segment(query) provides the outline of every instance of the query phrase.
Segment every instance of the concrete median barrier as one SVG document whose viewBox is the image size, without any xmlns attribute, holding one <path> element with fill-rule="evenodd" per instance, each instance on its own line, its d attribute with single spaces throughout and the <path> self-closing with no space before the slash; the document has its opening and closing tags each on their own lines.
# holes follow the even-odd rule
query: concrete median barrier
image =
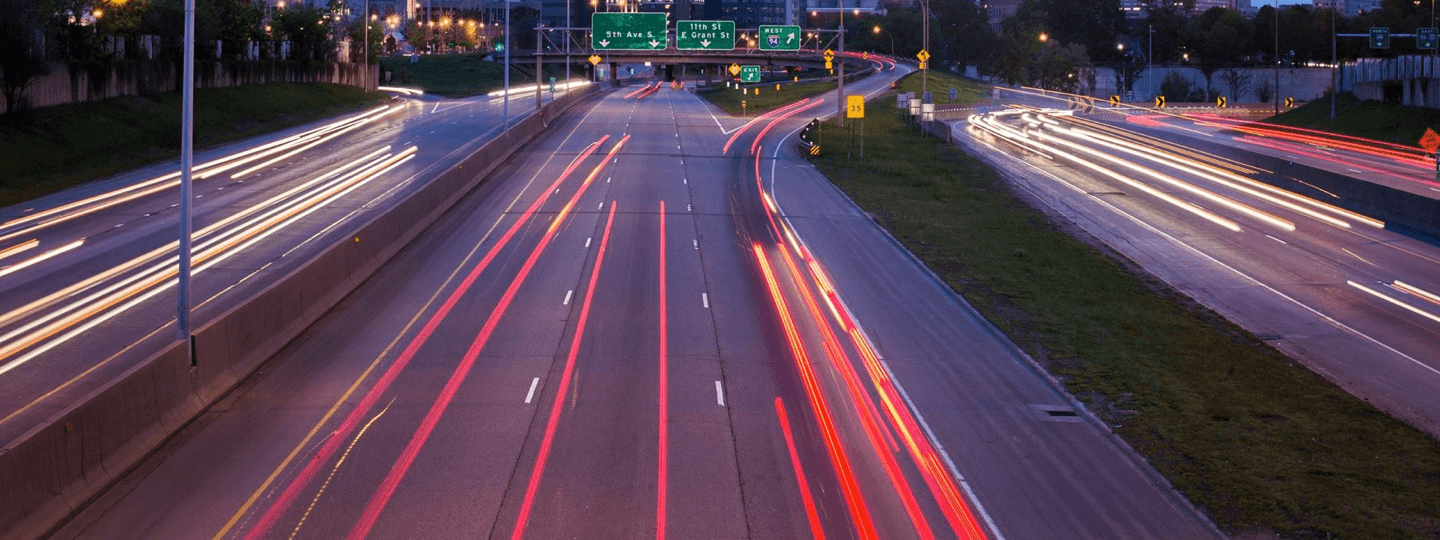
<svg viewBox="0 0 1440 540">
<path fill-rule="evenodd" d="M 187 342 L 174 342 L 0 449 L 0 538 L 27 539 L 45 536 L 246 377 L 343 299 L 438 218 L 514 152 L 545 129 L 553 119 L 598 90 L 593 85 L 546 104 L 537 114 L 526 117 L 390 208 L 374 216 L 298 268 L 201 326 L 192 337 L 197 366 L 191 366 Z"/>
</svg>

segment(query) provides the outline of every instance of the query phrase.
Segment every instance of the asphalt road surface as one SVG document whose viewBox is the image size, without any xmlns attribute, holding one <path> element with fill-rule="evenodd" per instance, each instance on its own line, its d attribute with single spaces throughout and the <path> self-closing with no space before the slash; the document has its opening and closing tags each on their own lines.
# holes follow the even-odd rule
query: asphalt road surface
<svg viewBox="0 0 1440 540">
<path fill-rule="evenodd" d="M 172 162 L 115 177 L 0 210 L 0 442 L 13 439 L 161 348 L 174 338 L 176 314 L 176 258 L 178 228 L 178 165 Z M 412 95 L 363 112 L 197 153 L 193 188 L 194 266 L 192 293 L 194 328 L 283 275 L 380 209 L 418 188 L 503 129 L 502 99 L 486 96 L 456 100 Z M 511 97 L 512 122 L 534 111 L 534 93 Z"/>
<path fill-rule="evenodd" d="M 1384 228 L 1384 223 L 1337 208 L 1324 200 L 1305 198 L 1249 179 L 1268 171 L 1191 150 L 1186 137 L 1213 139 L 1168 128 L 1136 130 L 1083 117 L 1015 112 L 980 115 L 952 125 L 954 138 L 1016 182 L 1043 206 L 1070 219 L 1148 271 L 1248 330 L 1360 397 L 1414 426 L 1440 437 L 1440 313 L 1440 246 Z M 1425 192 L 1424 179 L 1412 174 L 1387 179 Z M 1297 155 L 1294 162 L 1325 169 L 1329 160 Z M 1358 166 L 1367 162 L 1358 152 L 1330 149 Z"/>
<path fill-rule="evenodd" d="M 692 94 L 665 87 L 653 92 L 613 91 L 574 109 L 521 151 L 341 304 L 61 531 L 61 538 L 365 538 L 807 538 L 1205 538 L 1215 532 L 1148 467 L 1046 380 L 1010 343 L 918 265 L 790 148 L 800 124 L 836 109 L 833 96 L 805 100 L 748 122 L 730 119 Z M 902 68 L 848 87 L 854 93 L 878 95 Z"/>
</svg>

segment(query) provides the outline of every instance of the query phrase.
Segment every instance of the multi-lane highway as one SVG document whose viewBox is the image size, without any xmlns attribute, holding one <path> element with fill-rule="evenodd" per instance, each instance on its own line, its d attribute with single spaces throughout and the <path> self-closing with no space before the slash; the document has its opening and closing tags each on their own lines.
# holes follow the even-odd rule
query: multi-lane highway
<svg viewBox="0 0 1440 540">
<path fill-rule="evenodd" d="M 769 538 L 1202 538 L 1216 535 L 1208 523 L 1129 450 L 1038 372 L 1014 346 L 923 269 L 789 147 L 804 121 L 835 111 L 834 95 L 807 99 L 749 121 L 728 118 L 692 94 L 667 88 L 646 92 L 618 88 L 574 109 L 499 169 L 341 304 L 72 521 L 59 537 L 247 538 L 292 537 Z M 905 67 L 848 86 L 849 92 L 877 96 Z"/>
<path fill-rule="evenodd" d="M 7 442 L 147 357 L 174 338 L 178 194 L 178 173 L 173 163 L 143 169 L 0 211 L 0 440 Z M 503 129 L 503 102 L 496 95 L 456 100 L 410 95 L 364 112 L 197 154 L 194 189 L 194 320 L 202 323 L 290 270 L 358 224 L 419 187 Z M 509 107 L 513 122 L 534 111 L 534 93 L 514 94 Z"/>
<path fill-rule="evenodd" d="M 1392 150 L 1376 143 L 1348 149 L 1344 140 L 1316 147 L 1313 141 L 1251 131 L 1262 128 L 1211 119 L 1198 125 L 1166 117 L 1075 116 L 1068 112 L 1020 108 L 971 117 L 952 126 L 957 140 L 995 166 L 1046 207 L 1072 221 L 1157 276 L 1364 399 L 1435 436 L 1440 436 L 1440 347 L 1440 247 L 1390 229 L 1382 221 L 1342 209 L 1343 196 L 1320 189 L 1318 198 L 1289 192 L 1259 181 L 1276 172 L 1194 149 L 1198 141 L 1281 156 L 1293 181 L 1306 183 L 1305 170 L 1338 172 L 1434 199 L 1432 172 L 1406 160 L 1377 156 Z"/>
</svg>

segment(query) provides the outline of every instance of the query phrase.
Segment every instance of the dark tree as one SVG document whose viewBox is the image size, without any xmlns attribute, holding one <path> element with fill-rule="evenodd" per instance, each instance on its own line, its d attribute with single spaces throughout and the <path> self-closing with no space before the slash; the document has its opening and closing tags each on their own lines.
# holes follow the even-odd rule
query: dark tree
<svg viewBox="0 0 1440 540">
<path fill-rule="evenodd" d="M 34 0 L 0 0 L 0 87 L 5 98 L 7 115 L 25 106 L 24 91 L 36 78 L 49 72 L 43 48 L 43 35 L 45 16 Z"/>
</svg>

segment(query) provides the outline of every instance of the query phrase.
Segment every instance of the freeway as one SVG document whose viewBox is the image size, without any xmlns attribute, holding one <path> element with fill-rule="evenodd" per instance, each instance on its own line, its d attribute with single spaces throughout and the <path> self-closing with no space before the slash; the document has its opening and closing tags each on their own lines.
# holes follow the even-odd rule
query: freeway
<svg viewBox="0 0 1440 540">
<path fill-rule="evenodd" d="M 0 441 L 8 441 L 143 359 L 174 338 L 178 176 L 176 163 L 143 169 L 0 210 Z M 196 154 L 193 219 L 195 233 L 192 297 L 196 327 L 285 273 L 371 215 L 419 187 L 503 129 L 503 102 L 494 95 L 452 100 L 413 95 L 355 114 Z M 511 97 L 512 122 L 534 111 L 533 92 Z"/>
<path fill-rule="evenodd" d="M 1008 341 L 941 285 L 792 150 L 795 133 L 807 119 L 834 111 L 834 95 L 806 99 L 748 121 L 728 118 L 686 91 L 617 89 L 574 109 L 506 163 L 346 300 L 60 531 L 59 538 L 479 537 L 1186 538 L 1215 537 L 1214 530 L 1146 465 L 1040 373 Z M 872 76 L 850 89 L 874 97 L 905 67 Z"/>
<path fill-rule="evenodd" d="M 1440 250 L 1435 244 L 1385 228 L 1384 222 L 1333 206 L 1332 200 L 1311 199 L 1255 180 L 1271 171 L 1189 148 L 1187 138 L 1233 138 L 1232 144 L 1286 148 L 1297 143 L 1269 135 L 1197 132 L 1182 136 L 1178 120 L 1137 129 L 1133 122 L 1102 122 L 1087 116 L 1023 107 L 979 115 L 951 126 L 956 140 L 1004 173 L 1040 205 L 1073 222 L 1154 275 L 1248 330 L 1351 392 L 1412 425 L 1440 438 L 1440 395 L 1433 391 L 1440 378 L 1440 271 Z M 1333 170 L 1336 160 L 1360 168 L 1376 159 L 1359 149 L 1311 149 L 1303 155 L 1285 153 L 1285 157 L 1314 171 Z M 1386 167 L 1360 176 L 1426 192 L 1425 179 L 1413 165 L 1392 160 Z"/>
</svg>

